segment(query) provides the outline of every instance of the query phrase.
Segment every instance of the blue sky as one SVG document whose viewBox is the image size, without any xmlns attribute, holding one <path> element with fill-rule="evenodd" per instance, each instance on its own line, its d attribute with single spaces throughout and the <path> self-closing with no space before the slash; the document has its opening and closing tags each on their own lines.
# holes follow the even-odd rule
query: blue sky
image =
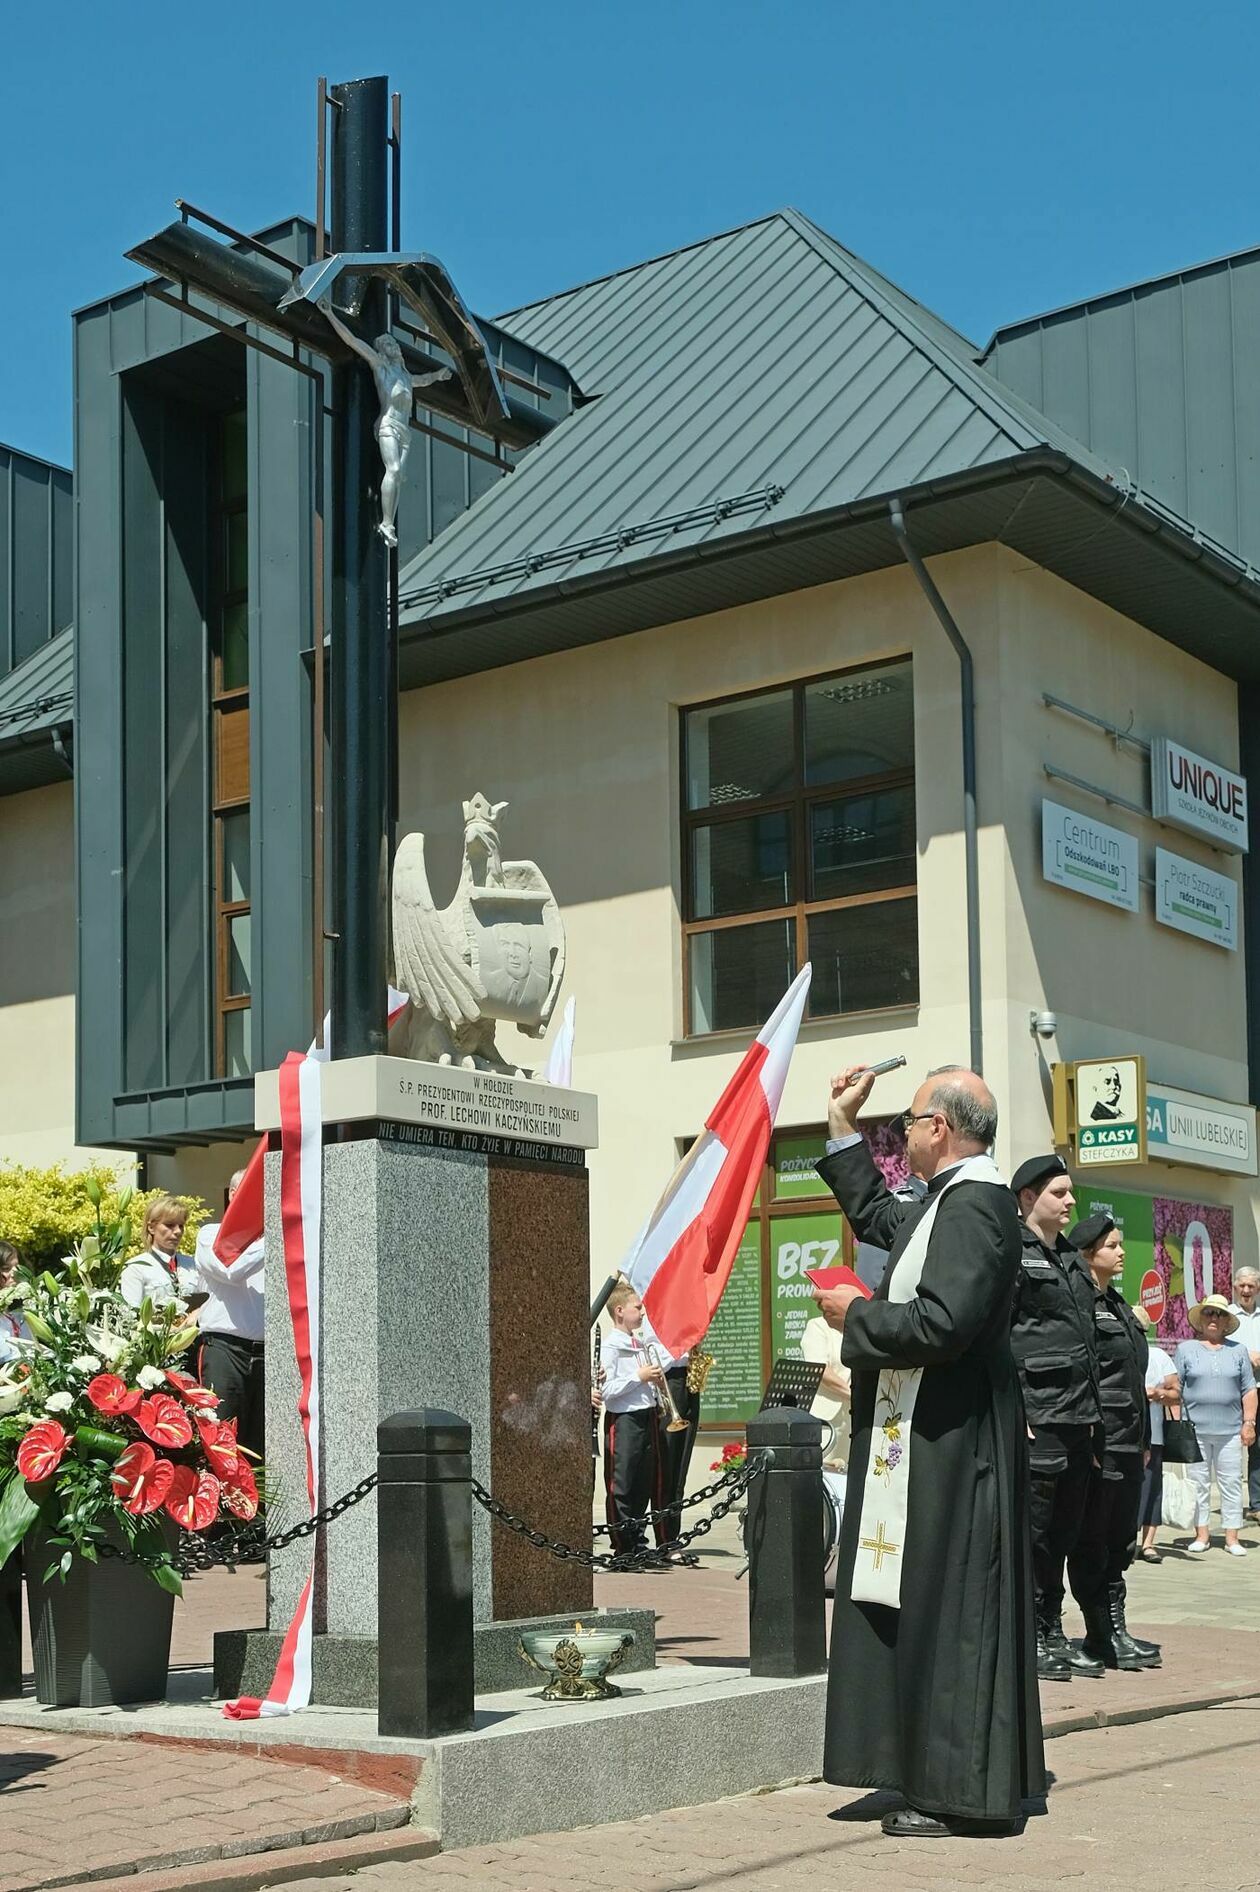
<svg viewBox="0 0 1260 1892">
<path fill-rule="evenodd" d="M 792 203 L 977 340 L 1004 321 L 1260 241 L 1254 77 L 1260 45 L 1260 7 L 1229 0 L 1203 11 L 1166 1 L 906 0 L 894 8 L 831 0 L 482 1 L 476 8 L 242 4 L 229 0 L 198 10 L 135 0 L 123 7 L 68 3 L 7 9 L 0 142 L 7 266 L 0 308 L 0 441 L 67 462 L 71 451 L 70 311 L 134 279 L 122 251 L 169 219 L 179 194 L 247 228 L 312 205 L 314 81 L 386 73 L 404 96 L 404 245 L 438 253 L 474 307 L 488 315 Z"/>
</svg>

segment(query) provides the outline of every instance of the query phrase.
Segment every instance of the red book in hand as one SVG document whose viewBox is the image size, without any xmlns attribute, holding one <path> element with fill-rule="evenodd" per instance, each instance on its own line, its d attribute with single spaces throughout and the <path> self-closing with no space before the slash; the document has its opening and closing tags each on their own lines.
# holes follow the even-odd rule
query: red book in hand
<svg viewBox="0 0 1260 1892">
<path fill-rule="evenodd" d="M 871 1291 L 850 1268 L 844 1266 L 822 1269 L 804 1270 L 806 1277 L 818 1291 L 823 1291 L 843 1286 L 857 1289 L 866 1298 L 871 1298 Z"/>
</svg>

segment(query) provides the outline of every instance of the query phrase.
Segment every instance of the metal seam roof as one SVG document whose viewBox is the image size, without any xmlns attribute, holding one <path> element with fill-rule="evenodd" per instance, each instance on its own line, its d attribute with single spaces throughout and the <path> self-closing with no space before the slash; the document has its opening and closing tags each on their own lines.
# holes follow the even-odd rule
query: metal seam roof
<svg viewBox="0 0 1260 1892">
<path fill-rule="evenodd" d="M 28 739 L 73 721 L 74 687 L 73 627 L 58 633 L 0 680 L 0 745 Z"/>
<path fill-rule="evenodd" d="M 479 603 L 485 608 L 565 585 L 564 548 L 599 537 L 704 506 L 726 494 L 782 485 L 776 525 L 1050 446 L 1123 491 L 1123 476 L 984 372 L 972 344 L 790 209 L 502 317 L 505 330 L 562 358 L 592 399 L 524 457 L 512 478 L 495 486 L 408 566 L 401 583 L 404 626 L 441 617 L 449 607 L 442 581 L 459 580 L 461 613 L 477 607 L 475 579 L 485 574 Z M 739 534 L 742 520 L 711 519 L 679 535 L 698 550 Z M 616 544 L 599 566 L 610 576 L 655 555 L 652 544 Z M 545 554 L 546 572 L 527 570 L 530 554 Z M 589 552 L 582 555 L 584 582 L 593 575 Z"/>
</svg>

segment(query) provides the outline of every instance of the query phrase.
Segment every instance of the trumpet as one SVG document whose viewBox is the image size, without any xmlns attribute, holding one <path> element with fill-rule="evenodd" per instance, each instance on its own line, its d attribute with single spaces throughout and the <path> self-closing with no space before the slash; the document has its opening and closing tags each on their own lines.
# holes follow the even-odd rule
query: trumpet
<svg viewBox="0 0 1260 1892">
<path fill-rule="evenodd" d="M 668 1384 L 668 1380 L 663 1376 L 659 1385 L 654 1388 L 661 1411 L 668 1415 L 666 1431 L 671 1433 L 688 1429 L 688 1422 L 679 1412 Z M 658 1349 L 650 1343 L 645 1343 L 643 1349 L 648 1365 L 655 1367 L 662 1367 Z"/>
</svg>

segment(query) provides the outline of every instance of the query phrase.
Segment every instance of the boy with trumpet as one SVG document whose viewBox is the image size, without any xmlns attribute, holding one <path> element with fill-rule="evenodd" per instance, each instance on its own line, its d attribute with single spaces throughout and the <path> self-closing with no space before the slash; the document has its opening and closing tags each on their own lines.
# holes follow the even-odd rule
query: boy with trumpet
<svg viewBox="0 0 1260 1892">
<path fill-rule="evenodd" d="M 612 1291 L 605 1306 L 613 1327 L 601 1346 L 602 1391 L 605 1416 L 604 1462 L 607 1518 L 613 1550 L 618 1555 L 637 1552 L 646 1546 L 646 1511 L 664 1504 L 664 1458 L 661 1421 L 666 1371 L 657 1352 L 642 1335 L 645 1317 L 642 1301 L 628 1282 L 622 1280 Z"/>
</svg>

